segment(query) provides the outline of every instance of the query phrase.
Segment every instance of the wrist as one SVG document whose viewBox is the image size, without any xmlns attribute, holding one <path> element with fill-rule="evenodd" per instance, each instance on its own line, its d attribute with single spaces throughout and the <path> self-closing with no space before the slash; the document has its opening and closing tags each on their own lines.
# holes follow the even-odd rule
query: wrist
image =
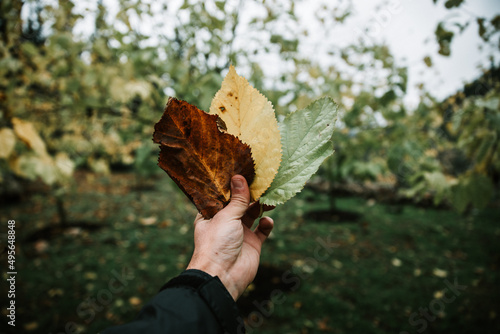
<svg viewBox="0 0 500 334">
<path fill-rule="evenodd" d="M 187 270 L 192 269 L 200 270 L 212 276 L 217 276 L 232 297 L 235 302 L 243 291 L 240 290 L 235 282 L 227 270 L 224 270 L 215 264 L 211 262 L 206 263 L 202 264 L 192 260 L 186 268 Z"/>
<path fill-rule="evenodd" d="M 240 291 L 240 290 L 233 279 L 231 278 L 230 274 L 226 272 L 227 273 L 222 273 L 219 275 L 217 275 L 232 297 L 234 301 L 236 301 L 242 293 L 244 291 Z"/>
</svg>

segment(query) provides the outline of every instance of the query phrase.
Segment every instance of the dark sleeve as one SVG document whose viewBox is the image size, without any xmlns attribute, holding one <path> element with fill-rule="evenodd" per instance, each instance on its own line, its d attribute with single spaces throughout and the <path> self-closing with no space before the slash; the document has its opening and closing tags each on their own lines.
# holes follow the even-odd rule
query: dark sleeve
<svg viewBox="0 0 500 334">
<path fill-rule="evenodd" d="M 239 334 L 245 332 L 244 324 L 240 316 L 235 302 L 218 277 L 214 277 L 202 271 L 196 270 L 187 270 L 180 275 L 169 281 L 152 300 L 147 303 L 141 310 L 136 319 L 129 323 L 109 328 L 103 331 L 102 334 L 161 333 L 204 333 L 208 334 L 215 333 L 231 334 L 235 333 Z"/>
</svg>

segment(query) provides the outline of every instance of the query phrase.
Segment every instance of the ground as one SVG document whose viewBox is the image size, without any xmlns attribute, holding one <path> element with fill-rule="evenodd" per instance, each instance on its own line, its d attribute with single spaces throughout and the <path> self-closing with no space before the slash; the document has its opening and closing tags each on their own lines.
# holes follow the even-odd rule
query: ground
<svg viewBox="0 0 500 334">
<path fill-rule="evenodd" d="M 298 196 L 271 212 L 276 228 L 264 246 L 260 270 L 255 281 L 239 301 L 239 306 L 246 319 L 249 333 L 397 333 L 496 333 L 500 331 L 499 291 L 500 242 L 499 209 L 491 207 L 483 211 L 473 211 L 464 217 L 448 210 L 376 203 L 374 200 L 351 197 L 337 199 L 338 208 L 355 214 L 320 221 L 325 215 L 311 214 L 328 208 L 328 196 L 306 189 Z M 68 226 L 60 226 L 54 198 L 42 188 L 24 195 L 19 202 L 1 203 L 0 214 L 1 221 L 16 219 L 16 332 L 37 333 L 97 332 L 105 327 L 131 320 L 143 304 L 151 298 L 166 281 L 184 269 L 192 252 L 192 222 L 197 210 L 163 173 L 144 179 L 128 173 L 99 176 L 79 171 L 63 199 L 68 215 Z M 9 332 L 4 315 L 0 327 L 0 332 Z M 0 259 L 5 265 L 7 261 L 5 250 Z"/>
</svg>

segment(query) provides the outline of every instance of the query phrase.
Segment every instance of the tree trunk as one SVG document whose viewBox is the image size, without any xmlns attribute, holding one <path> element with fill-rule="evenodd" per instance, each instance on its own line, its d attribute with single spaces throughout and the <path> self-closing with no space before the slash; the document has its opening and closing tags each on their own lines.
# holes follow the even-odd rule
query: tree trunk
<svg viewBox="0 0 500 334">
<path fill-rule="evenodd" d="M 59 218 L 59 224 L 62 226 L 67 226 L 68 222 L 67 217 L 67 213 L 64 207 L 64 203 L 62 197 L 60 196 L 56 196 L 56 202 L 57 210 Z"/>
</svg>

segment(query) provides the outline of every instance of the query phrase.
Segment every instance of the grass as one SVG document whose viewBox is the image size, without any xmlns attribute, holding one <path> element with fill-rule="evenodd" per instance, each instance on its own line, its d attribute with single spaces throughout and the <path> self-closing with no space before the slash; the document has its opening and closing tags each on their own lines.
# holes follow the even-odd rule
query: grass
<svg viewBox="0 0 500 334">
<path fill-rule="evenodd" d="M 357 222 L 310 221 L 308 212 L 328 209 L 328 197 L 306 190 L 271 213 L 276 223 L 273 235 L 264 246 L 261 263 L 265 265 L 259 275 L 270 268 L 275 268 L 277 273 L 251 285 L 240 303 L 261 306 L 247 311 L 248 333 L 467 333 L 471 332 L 496 333 L 500 330 L 500 315 L 498 310 L 499 290 L 500 241 L 499 210 L 492 208 L 463 217 L 451 211 L 384 205 L 358 198 L 338 198 L 339 208 L 361 214 Z M 192 251 L 192 221 L 196 212 L 193 206 L 167 177 L 162 175 L 150 181 L 151 189 L 138 191 L 136 178 L 131 174 L 114 174 L 108 177 L 97 177 L 79 172 L 73 190 L 65 197 L 70 221 L 78 224 L 48 236 L 36 232 L 58 222 L 54 201 L 44 193 L 35 194 L 17 204 L 1 207 L 0 216 L 3 222 L 15 218 L 17 236 L 16 327 L 20 332 L 35 333 L 96 332 L 108 326 L 132 320 L 142 305 L 151 298 L 166 281 L 184 270 Z M 452 293 L 449 286 L 456 283 L 462 287 Z M 1 321 L 0 332 L 7 332 L 6 321 Z M 268 302 L 274 289 L 273 306 Z M 5 252 L 1 260 L 6 263 Z"/>
</svg>

